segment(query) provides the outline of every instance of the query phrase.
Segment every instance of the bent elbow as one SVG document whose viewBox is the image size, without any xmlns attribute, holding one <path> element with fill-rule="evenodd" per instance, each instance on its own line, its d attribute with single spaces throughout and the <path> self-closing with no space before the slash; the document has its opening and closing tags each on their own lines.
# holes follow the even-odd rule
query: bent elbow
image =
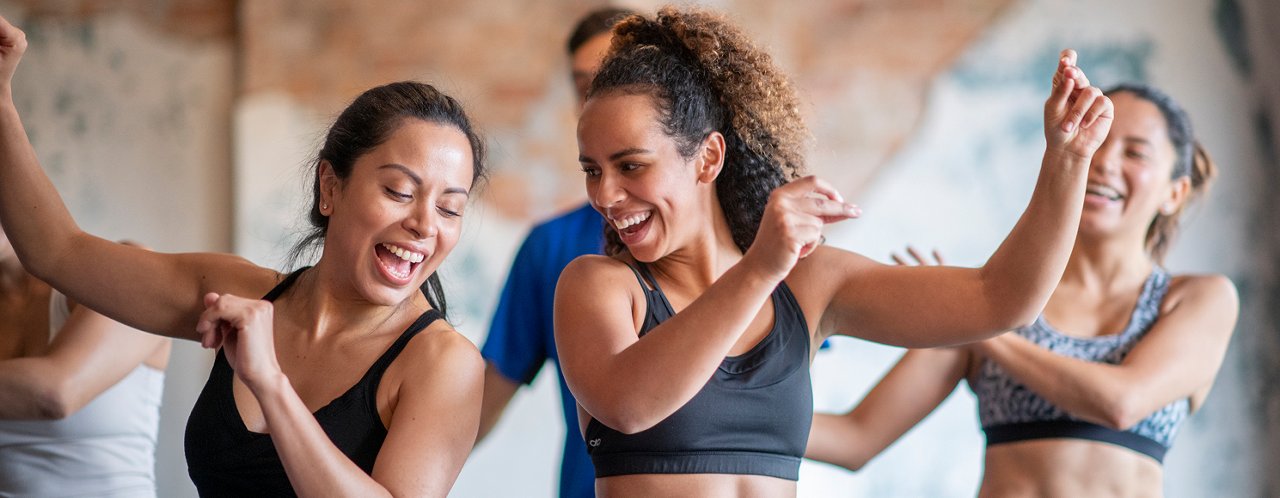
<svg viewBox="0 0 1280 498">
<path fill-rule="evenodd" d="M 38 390 L 32 401 L 33 417 L 39 420 L 61 420 L 70 416 L 75 410 L 72 402 L 67 395 L 57 388 L 43 388 Z"/>
</svg>

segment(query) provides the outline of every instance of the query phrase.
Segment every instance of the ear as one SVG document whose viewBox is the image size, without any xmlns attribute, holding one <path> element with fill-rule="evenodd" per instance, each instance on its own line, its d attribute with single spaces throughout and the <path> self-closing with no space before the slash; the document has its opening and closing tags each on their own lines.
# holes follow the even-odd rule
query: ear
<svg viewBox="0 0 1280 498">
<path fill-rule="evenodd" d="M 318 179 L 319 185 L 319 209 L 321 214 L 326 217 L 332 215 L 334 208 L 334 200 L 340 189 L 341 182 L 331 164 L 326 160 L 322 160 L 319 165 Z"/>
<path fill-rule="evenodd" d="M 1191 186 L 1190 176 L 1188 175 L 1175 180 L 1171 186 L 1169 197 L 1162 203 L 1159 210 L 1162 215 L 1169 216 L 1177 213 L 1190 192 Z"/>
<path fill-rule="evenodd" d="M 716 179 L 722 170 L 725 156 L 726 148 L 724 136 L 720 132 L 712 131 L 702 143 L 697 161 L 697 178 L 699 182 L 710 184 Z"/>
</svg>

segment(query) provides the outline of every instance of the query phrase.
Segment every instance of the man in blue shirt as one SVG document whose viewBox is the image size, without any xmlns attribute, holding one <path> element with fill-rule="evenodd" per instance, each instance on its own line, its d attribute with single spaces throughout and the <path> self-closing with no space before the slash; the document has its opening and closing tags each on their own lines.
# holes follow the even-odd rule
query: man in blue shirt
<svg viewBox="0 0 1280 498">
<path fill-rule="evenodd" d="M 518 388 L 531 382 L 548 359 L 556 362 L 566 428 L 559 488 L 561 497 L 594 497 L 594 472 L 579 429 L 576 403 L 559 370 L 553 331 L 553 304 L 555 287 L 561 272 L 568 263 L 580 255 L 603 253 L 604 219 L 587 203 L 575 209 L 534 227 L 517 252 L 482 351 L 487 363 L 479 437 L 483 438 L 493 427 Z M 633 12 L 625 9 L 603 8 L 591 12 L 579 21 L 568 42 L 568 51 L 572 61 L 572 74 L 579 107 L 585 102 L 585 94 L 610 44 L 612 26 Z"/>
</svg>

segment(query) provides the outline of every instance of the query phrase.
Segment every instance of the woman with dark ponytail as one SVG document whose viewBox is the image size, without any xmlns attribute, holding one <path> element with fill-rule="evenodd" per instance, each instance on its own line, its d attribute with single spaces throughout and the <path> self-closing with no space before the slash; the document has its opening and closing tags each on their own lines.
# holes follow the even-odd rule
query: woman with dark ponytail
<svg viewBox="0 0 1280 498">
<path fill-rule="evenodd" d="M 848 334 L 890 344 L 921 347 L 958 344 L 981 339 L 1034 320 L 1062 273 L 1078 222 L 1090 157 L 1105 137 L 1111 118 L 1111 103 L 1097 88 L 1087 87 L 1072 52 L 1061 59 L 1045 111 L 1047 147 L 1037 188 L 1022 219 L 986 265 L 979 269 L 885 266 L 853 253 L 820 245 L 822 226 L 859 215 L 827 182 L 805 174 L 803 145 L 807 137 L 793 89 L 771 59 L 730 22 L 707 12 L 666 8 L 653 17 L 632 16 L 618 25 L 609 56 L 592 84 L 578 127 L 580 158 L 591 203 L 608 221 L 609 256 L 584 256 L 571 263 L 561 275 L 556 298 L 556 341 L 567 383 L 579 401 L 585 438 L 597 473 L 597 491 L 604 496 L 792 496 L 813 413 L 809 366 L 815 347 L 831 334 Z"/>
<path fill-rule="evenodd" d="M 977 397 L 981 424 L 988 440 L 980 496 L 1162 496 L 1162 461 L 1184 419 L 1203 404 L 1224 357 L 1238 313 L 1238 301 L 1233 283 L 1222 275 L 1171 275 L 1162 266 L 1184 208 L 1206 190 L 1217 169 L 1195 139 L 1186 112 L 1166 94 L 1146 85 L 1120 85 L 1105 93 L 1114 101 L 1115 119 L 1106 140 L 1093 157 L 1078 235 L 1064 274 L 1040 316 L 1032 323 L 1008 333 L 964 347 L 912 350 L 846 415 L 816 415 L 807 456 L 856 470 L 931 412 L 964 378 Z M 916 261 L 926 265 L 925 259 L 913 252 Z"/>
<path fill-rule="evenodd" d="M 39 165 L 12 101 L 11 78 L 27 44 L 22 31 L 0 18 L 0 219 L 21 262 L 36 276 L 93 310 L 146 332 L 197 341 L 219 351 L 207 383 L 189 417 L 185 450 L 190 475 L 202 496 L 446 496 L 475 440 L 479 421 L 483 363 L 475 347 L 443 319 L 445 302 L 435 271 L 456 244 L 469 195 L 484 177 L 482 142 L 458 102 L 428 85 L 409 81 L 367 90 L 342 112 L 329 131 L 317 160 L 310 219 L 315 229 L 305 244 L 321 244 L 316 264 L 286 275 L 228 254 L 161 254 L 111 242 L 80 231 Z"/>
</svg>

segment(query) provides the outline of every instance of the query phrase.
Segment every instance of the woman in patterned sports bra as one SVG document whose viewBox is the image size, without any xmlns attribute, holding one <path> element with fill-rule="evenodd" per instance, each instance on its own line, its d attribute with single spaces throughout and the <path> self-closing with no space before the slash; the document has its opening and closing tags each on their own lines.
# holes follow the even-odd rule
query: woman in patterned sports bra
<svg viewBox="0 0 1280 498">
<path fill-rule="evenodd" d="M 456 243 L 467 198 L 483 172 L 482 144 L 458 102 L 426 84 L 406 82 L 376 87 L 362 94 L 335 120 L 317 160 L 310 217 L 315 229 L 310 240 L 323 244 L 314 267 L 285 275 L 230 254 L 159 254 L 110 242 L 80 231 L 38 163 L 12 101 L 11 78 L 27 45 L 24 33 L 0 18 L 0 218 L 21 261 L 32 273 L 87 307 L 147 332 L 197 341 L 220 350 L 211 375 L 189 420 L 186 440 L 189 471 L 202 496 L 395 496 L 447 495 L 477 435 L 484 364 L 473 344 L 440 319 L 445 306 L 435 271 Z"/>
<path fill-rule="evenodd" d="M 1223 358 L 1238 315 L 1235 286 L 1222 275 L 1171 275 L 1160 266 L 1186 204 L 1204 192 L 1216 169 L 1196 141 L 1186 113 L 1166 94 L 1144 85 L 1125 85 L 1109 90 L 1116 116 L 1106 141 L 1094 156 L 1077 239 L 1064 275 L 1041 315 L 1034 322 L 1009 333 L 965 347 L 909 351 L 854 410 L 843 416 L 816 415 L 808 456 L 856 470 L 935 408 L 964 377 L 978 398 L 980 422 L 988 439 L 980 496 L 1158 496 L 1162 494 L 1162 460 L 1184 418 L 1204 402 Z"/>
<path fill-rule="evenodd" d="M 591 204 L 608 219 L 609 256 L 580 256 L 561 273 L 555 304 L 555 333 L 565 378 L 581 407 L 580 417 L 601 496 L 792 496 L 813 412 L 808 370 L 815 346 L 836 332 L 898 345 L 938 346 L 982 339 L 1034 319 L 1062 274 L 1078 222 L 1089 159 L 1110 126 L 1111 103 L 1095 88 L 1075 88 L 1076 78 L 1066 78 L 1045 104 L 1048 142 L 1039 183 L 1023 218 L 983 269 L 883 266 L 859 255 L 820 245 L 822 225 L 858 216 L 831 186 L 813 177 L 803 177 L 805 131 L 795 93 L 771 60 L 736 27 L 710 12 L 664 8 L 654 17 L 632 16 L 615 27 L 613 46 L 591 87 L 578 127 L 580 159 Z M 1072 76 L 1080 70 L 1064 63 L 1058 72 Z"/>
</svg>

